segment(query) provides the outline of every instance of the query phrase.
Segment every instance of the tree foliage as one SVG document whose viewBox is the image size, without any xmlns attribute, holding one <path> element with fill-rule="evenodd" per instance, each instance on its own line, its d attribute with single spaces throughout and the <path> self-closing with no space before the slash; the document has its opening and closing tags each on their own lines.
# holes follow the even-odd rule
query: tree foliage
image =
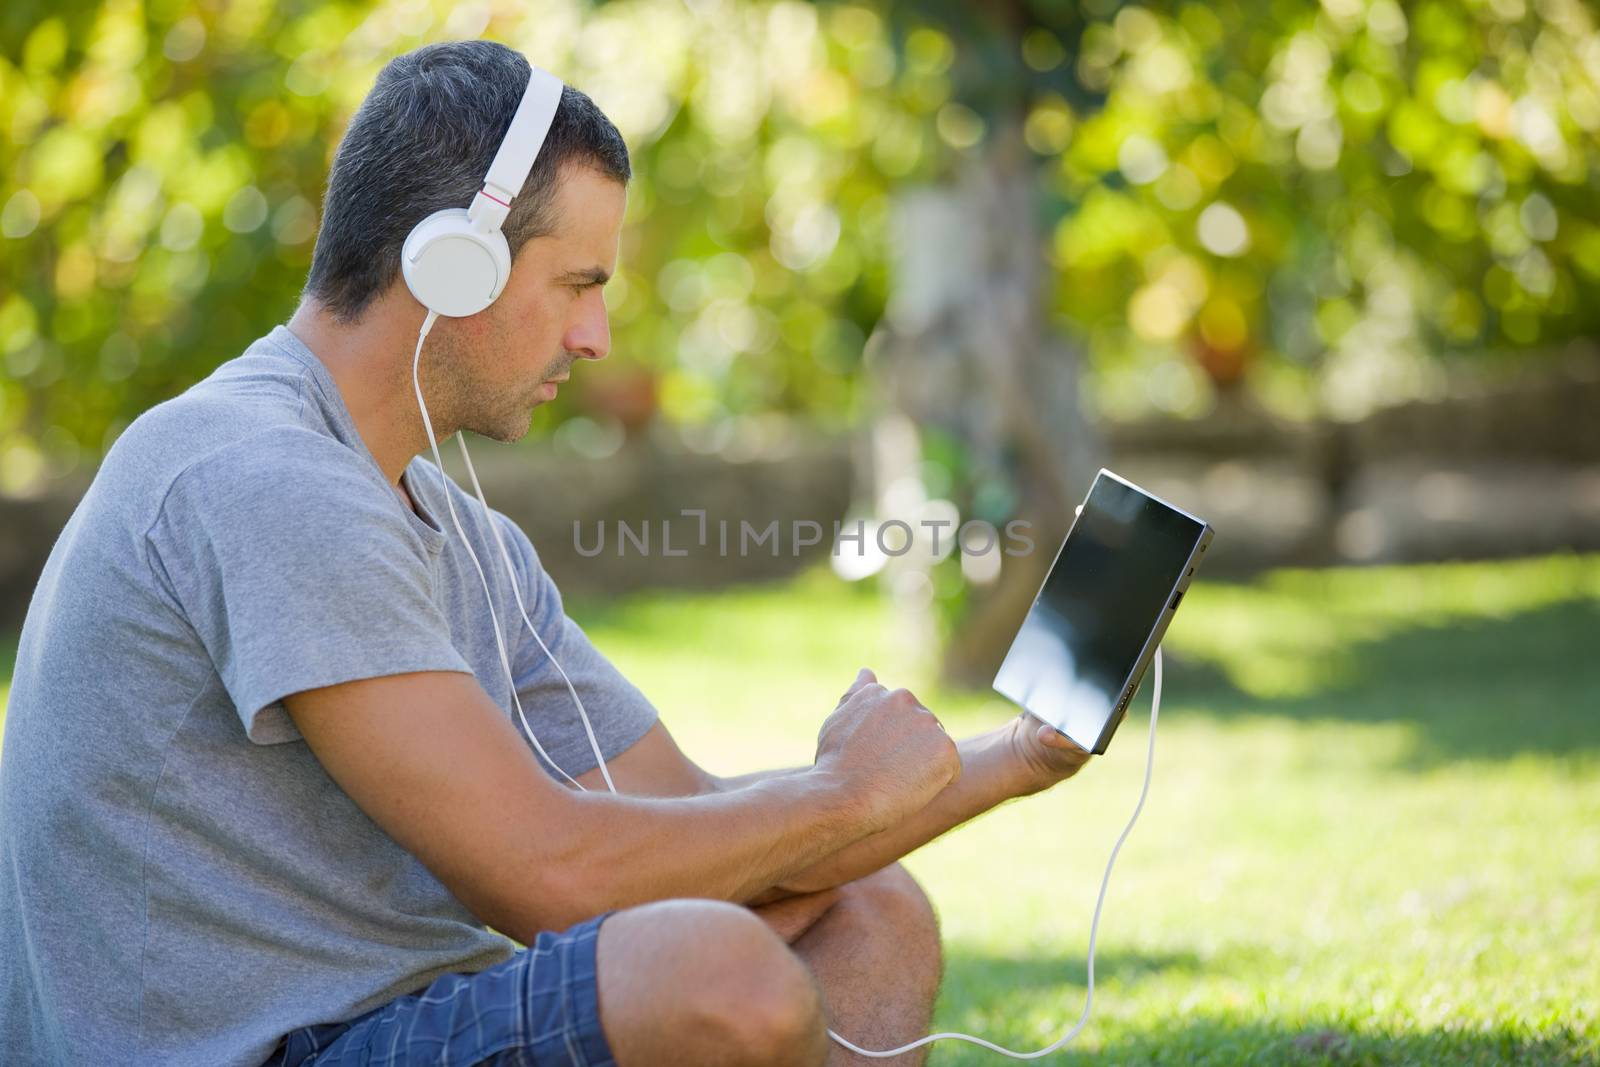
<svg viewBox="0 0 1600 1067">
<path fill-rule="evenodd" d="M 1019 114 L 1042 179 L 1040 224 L 1050 236 L 1050 302 L 1060 326 L 1083 340 L 1104 410 L 1201 410 L 1214 388 L 1247 381 L 1279 405 L 1356 414 L 1388 391 L 1420 388 L 1441 353 L 1529 350 L 1594 330 L 1600 302 L 1600 231 L 1592 212 L 1600 115 L 1600 32 L 1581 1 L 1226 0 L 1216 4 L 825 4 L 651 0 L 521 6 L 417 0 L 304 3 L 104 0 L 87 4 L 10 4 L 0 18 L 0 114 L 5 146 L 0 208 L 0 490 L 18 490 L 97 455 L 127 419 L 208 372 L 291 312 L 309 262 L 323 180 L 339 132 L 385 60 L 427 40 L 482 35 L 505 41 L 590 92 L 620 125 L 637 157 L 621 270 L 611 297 L 616 339 L 611 378 L 644 382 L 661 413 L 711 440 L 766 412 L 802 413 L 825 424 L 853 417 L 862 347 L 886 301 L 889 201 L 903 186 L 938 180 L 961 155 L 984 152 L 996 115 Z M 617 383 L 595 375 L 566 410 L 591 428 L 613 417 Z"/>
</svg>

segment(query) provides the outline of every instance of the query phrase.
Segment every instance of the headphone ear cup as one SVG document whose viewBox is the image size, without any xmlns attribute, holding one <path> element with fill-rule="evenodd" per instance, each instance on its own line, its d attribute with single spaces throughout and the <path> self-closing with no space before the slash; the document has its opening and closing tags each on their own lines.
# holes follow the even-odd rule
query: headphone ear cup
<svg viewBox="0 0 1600 1067">
<path fill-rule="evenodd" d="M 402 250 L 402 274 L 410 291 L 422 305 L 444 316 L 465 317 L 486 309 L 501 293 L 509 277 L 511 258 L 505 237 L 500 231 L 481 232 L 473 227 L 464 208 L 448 208 L 436 212 L 419 222 L 407 237 Z"/>
</svg>

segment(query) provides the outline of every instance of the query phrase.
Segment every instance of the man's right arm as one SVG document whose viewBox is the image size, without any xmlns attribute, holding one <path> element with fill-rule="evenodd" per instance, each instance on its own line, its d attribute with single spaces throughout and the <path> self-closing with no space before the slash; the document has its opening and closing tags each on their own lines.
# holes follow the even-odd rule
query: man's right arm
<svg viewBox="0 0 1600 1067">
<path fill-rule="evenodd" d="M 559 929 L 604 910 L 674 897 L 704 897 L 744 902 L 854 842 L 897 823 L 926 803 L 959 773 L 959 755 L 936 721 L 906 693 L 868 686 L 840 705 L 824 725 L 815 767 L 731 792 L 663 798 L 570 791 L 549 776 L 513 725 L 469 673 L 424 672 L 371 678 L 297 693 L 284 698 L 290 716 L 328 773 L 377 824 L 415 855 L 483 921 L 527 943 L 541 930 Z"/>
</svg>

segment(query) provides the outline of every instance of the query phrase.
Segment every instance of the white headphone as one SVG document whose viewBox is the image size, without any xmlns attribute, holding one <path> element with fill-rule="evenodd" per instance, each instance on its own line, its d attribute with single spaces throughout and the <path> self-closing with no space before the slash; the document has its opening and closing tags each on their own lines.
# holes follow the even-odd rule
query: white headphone
<svg viewBox="0 0 1600 1067">
<path fill-rule="evenodd" d="M 544 142 L 565 88 L 558 78 L 535 66 L 521 101 L 480 189 L 469 208 L 446 208 L 430 215 L 413 227 L 402 248 L 402 274 L 415 298 L 432 312 L 451 317 L 465 317 L 486 309 L 503 291 L 511 270 L 511 255 L 501 227 L 514 198 L 518 195 Z"/>
</svg>

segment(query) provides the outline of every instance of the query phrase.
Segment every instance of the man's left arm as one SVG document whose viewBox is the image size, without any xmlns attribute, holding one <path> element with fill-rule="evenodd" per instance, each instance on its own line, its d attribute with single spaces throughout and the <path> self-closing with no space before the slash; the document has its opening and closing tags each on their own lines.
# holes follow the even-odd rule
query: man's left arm
<svg viewBox="0 0 1600 1067">
<path fill-rule="evenodd" d="M 897 826 L 856 842 L 757 897 L 759 903 L 793 894 L 815 892 L 859 878 L 896 861 L 957 826 L 1009 800 L 1042 791 L 1076 773 L 1090 756 L 1040 721 L 1020 715 L 1001 726 L 958 742 L 962 763 L 961 775 L 921 810 Z"/>
<path fill-rule="evenodd" d="M 834 888 L 883 868 L 953 828 L 1013 798 L 1036 793 L 1072 775 L 1088 760 L 1088 754 L 1036 720 L 1020 715 L 1004 725 L 958 742 L 963 772 L 918 813 L 895 827 L 860 840 L 745 903 L 755 905 Z M 663 796 L 734 790 L 771 776 L 792 773 L 799 769 L 759 772 L 734 778 L 719 778 L 703 770 L 685 755 L 659 720 L 638 743 L 607 765 L 620 792 Z M 578 776 L 585 788 L 606 788 L 597 768 Z"/>
</svg>

